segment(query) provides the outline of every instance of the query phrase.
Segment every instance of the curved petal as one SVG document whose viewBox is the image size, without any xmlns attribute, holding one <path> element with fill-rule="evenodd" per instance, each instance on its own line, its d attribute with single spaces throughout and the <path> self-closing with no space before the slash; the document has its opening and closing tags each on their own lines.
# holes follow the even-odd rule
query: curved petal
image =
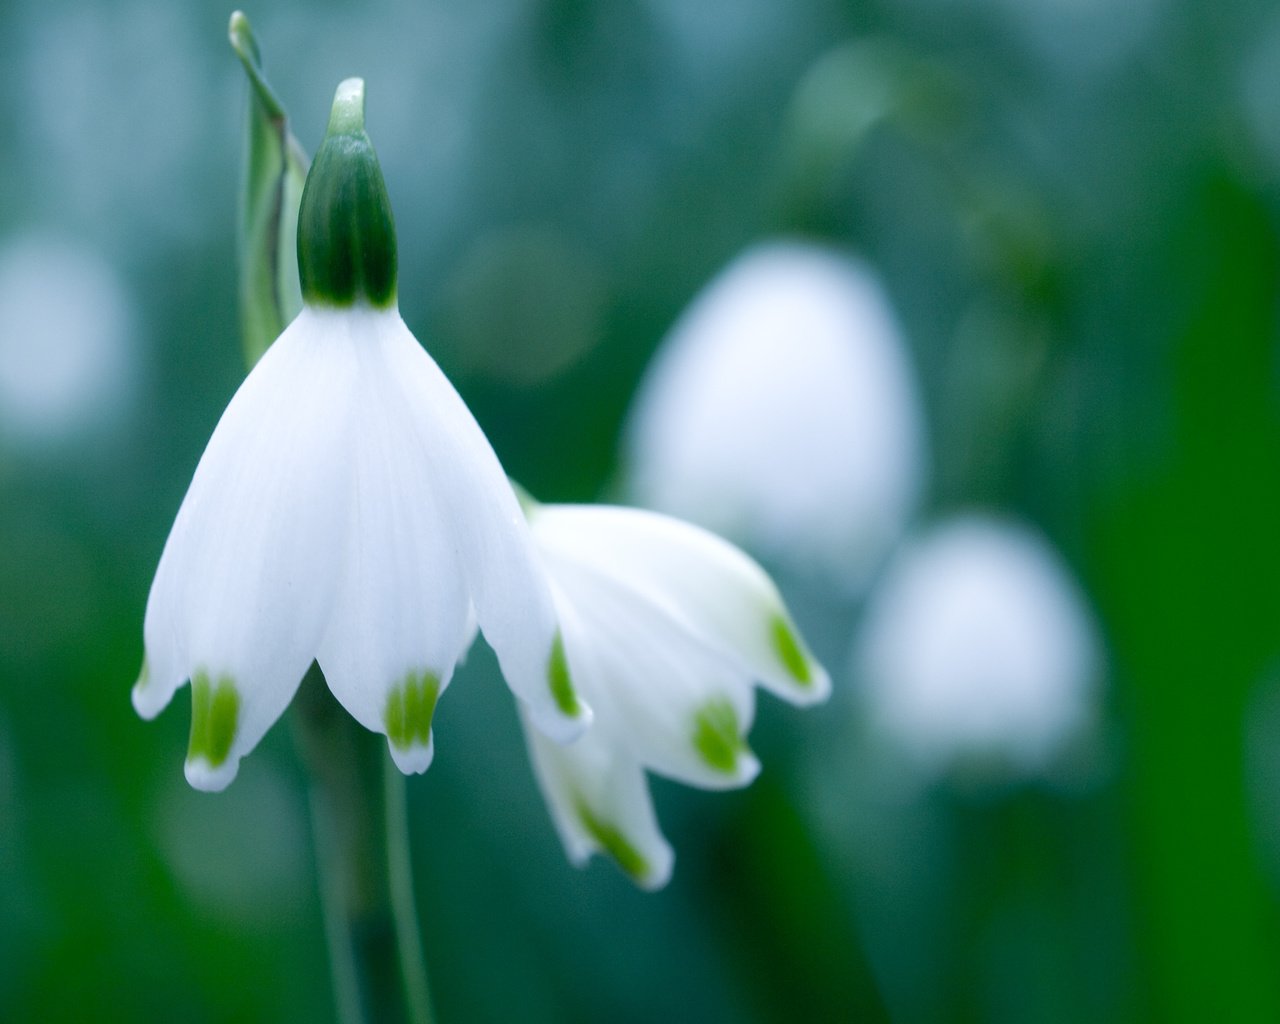
<svg viewBox="0 0 1280 1024">
<path fill-rule="evenodd" d="M 708 648 L 729 659 L 772 692 L 796 704 L 811 704 L 830 695 L 829 675 L 805 647 L 774 584 L 761 567 L 739 549 L 706 530 L 662 514 L 618 506 L 550 505 L 536 507 L 530 518 L 533 534 L 544 551 L 609 578 L 617 586 L 662 610 Z"/>
<path fill-rule="evenodd" d="M 456 543 L 481 631 L 497 655 L 508 685 L 528 706 L 536 725 L 555 740 L 565 742 L 580 734 L 590 720 L 590 709 L 578 698 L 565 664 L 552 597 L 517 499 L 489 443 L 454 388 L 394 312 L 378 314 L 382 349 L 405 394 L 434 485 Z"/>
<path fill-rule="evenodd" d="M 144 629 L 148 668 L 132 695 L 136 709 L 147 718 L 160 712 L 186 677 L 193 680 L 193 722 L 186 776 L 196 788 L 220 790 L 234 778 L 239 762 L 284 710 L 313 656 L 329 612 L 334 589 L 334 560 L 320 556 L 340 545 L 346 510 L 333 498 L 345 488 L 349 464 L 348 383 L 354 365 L 348 338 L 308 310 L 295 320 L 246 378 L 221 418 L 198 465 L 164 549 L 148 601 Z"/>
<path fill-rule="evenodd" d="M 651 890 L 663 887 L 671 876 L 674 853 L 659 829 L 643 767 L 598 722 L 572 744 L 556 744 L 531 725 L 527 709 L 521 707 L 521 719 L 535 774 L 570 862 L 582 867 L 594 851 L 608 856 L 640 887 Z"/>
<path fill-rule="evenodd" d="M 351 485 L 347 499 L 350 526 L 340 560 L 343 567 L 332 617 L 319 646 L 318 659 L 331 689 L 350 714 L 370 730 L 387 734 L 393 759 L 405 773 L 425 772 L 433 755 L 431 721 L 437 699 L 448 684 L 459 656 L 472 638 L 470 602 L 452 531 L 407 410 L 379 346 L 360 338 L 358 378 L 353 412 L 354 456 Z"/>
<path fill-rule="evenodd" d="M 661 610 L 638 600 L 609 581 L 574 564 L 552 562 L 569 662 L 597 711 L 597 721 L 648 768 L 691 785 L 717 790 L 748 784 L 759 771 L 759 764 L 744 739 L 754 716 L 754 689 L 749 678 L 733 663 L 708 650 L 674 625 Z"/>
</svg>

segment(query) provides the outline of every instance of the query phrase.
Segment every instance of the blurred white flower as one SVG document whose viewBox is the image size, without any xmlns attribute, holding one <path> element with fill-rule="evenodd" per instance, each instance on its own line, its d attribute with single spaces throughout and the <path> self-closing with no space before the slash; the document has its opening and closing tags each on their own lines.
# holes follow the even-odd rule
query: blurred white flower
<svg viewBox="0 0 1280 1024">
<path fill-rule="evenodd" d="M 881 286 L 862 263 L 826 248 L 795 242 L 774 242 L 749 250 L 707 287 L 671 330 L 639 390 L 629 431 L 630 489 L 637 502 L 692 520 L 736 540 L 757 553 L 807 571 L 818 570 L 854 589 L 861 587 L 913 512 L 921 491 L 925 458 L 921 404 L 901 334 Z"/>
<path fill-rule="evenodd" d="M 8 240 L 0 252 L 0 432 L 26 444 L 56 442 L 99 428 L 124 408 L 134 386 L 136 370 L 129 297 L 113 268 L 91 248 L 51 234 L 37 233 Z"/>
<path fill-rule="evenodd" d="M 900 550 L 873 595 L 855 650 L 854 670 L 861 683 L 873 726 L 902 747 L 924 770 L 942 770 L 967 755 L 999 757 L 1018 773 L 1032 775 L 1046 767 L 1057 752 L 1090 725 L 1102 659 L 1095 625 L 1082 594 L 1064 563 L 1040 536 L 1024 526 L 978 517 L 964 517 L 942 524 Z"/>
<path fill-rule="evenodd" d="M 581 864 L 595 851 L 606 853 L 640 885 L 652 889 L 667 883 L 674 855 L 658 828 L 644 772 L 648 769 L 693 786 L 715 789 L 747 785 L 760 768 L 744 739 L 754 716 L 754 683 L 797 705 L 824 700 L 830 691 L 829 677 L 806 649 L 773 583 L 760 567 L 732 545 L 699 528 L 659 514 L 614 506 L 528 505 L 526 509 L 534 537 L 553 584 L 568 663 L 576 685 L 595 713 L 587 734 L 568 746 L 552 743 L 526 722 L 526 734 L 537 776 L 570 859 Z"/>
</svg>

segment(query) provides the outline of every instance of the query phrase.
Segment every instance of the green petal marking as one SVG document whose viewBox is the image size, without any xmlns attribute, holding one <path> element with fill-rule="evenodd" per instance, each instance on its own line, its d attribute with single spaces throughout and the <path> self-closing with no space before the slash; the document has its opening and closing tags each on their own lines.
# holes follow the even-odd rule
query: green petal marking
<svg viewBox="0 0 1280 1024">
<path fill-rule="evenodd" d="M 145 689 L 150 680 L 150 674 L 149 661 L 144 657 L 135 686 L 137 689 Z"/>
<path fill-rule="evenodd" d="M 715 698 L 702 706 L 695 716 L 694 723 L 693 744 L 705 763 L 713 769 L 724 774 L 732 774 L 736 771 L 740 755 L 746 752 L 747 748 L 742 738 L 739 720 L 733 705 L 726 698 Z"/>
<path fill-rule="evenodd" d="M 582 712 L 573 685 L 566 656 L 562 634 L 557 632 L 552 647 L 547 670 L 549 687 L 556 705 L 562 713 L 570 717 L 576 717 Z"/>
<path fill-rule="evenodd" d="M 574 806 L 582 826 L 599 848 L 616 863 L 622 871 L 634 880 L 641 881 L 650 873 L 648 862 L 617 827 L 597 817 L 585 802 L 580 800 Z"/>
<path fill-rule="evenodd" d="M 773 649 L 794 681 L 802 686 L 809 686 L 813 681 L 813 672 L 800 641 L 789 622 L 781 614 L 774 614 L 770 624 L 770 632 Z"/>
<path fill-rule="evenodd" d="M 433 673 L 424 670 L 420 673 L 410 671 L 403 682 L 392 689 L 388 695 L 384 717 L 388 738 L 397 749 L 406 750 L 416 745 L 425 747 L 430 740 L 432 720 L 440 691 L 439 678 Z"/>
<path fill-rule="evenodd" d="M 240 697 L 231 677 L 224 675 L 213 682 L 207 672 L 197 671 L 191 679 L 193 708 L 191 729 L 187 761 L 203 758 L 213 769 L 221 766 L 228 757 L 237 731 L 240 706 Z"/>
</svg>

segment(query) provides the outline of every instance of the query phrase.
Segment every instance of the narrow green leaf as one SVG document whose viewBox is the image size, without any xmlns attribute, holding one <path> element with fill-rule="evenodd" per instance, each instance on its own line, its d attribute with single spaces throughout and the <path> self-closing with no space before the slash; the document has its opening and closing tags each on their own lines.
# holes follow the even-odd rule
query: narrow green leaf
<svg viewBox="0 0 1280 1024">
<path fill-rule="evenodd" d="M 238 247 L 240 321 L 246 362 L 251 367 L 302 308 L 296 249 L 298 212 L 308 167 L 308 156 L 289 130 L 285 110 L 263 76 L 259 49 L 245 14 L 238 11 L 231 16 L 228 38 L 244 67 L 250 83 L 245 170 L 242 183 Z"/>
</svg>

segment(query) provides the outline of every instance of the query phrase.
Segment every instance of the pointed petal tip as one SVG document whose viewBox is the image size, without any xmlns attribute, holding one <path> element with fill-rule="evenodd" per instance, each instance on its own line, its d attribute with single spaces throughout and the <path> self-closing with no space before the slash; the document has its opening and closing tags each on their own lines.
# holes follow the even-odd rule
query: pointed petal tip
<svg viewBox="0 0 1280 1024">
<path fill-rule="evenodd" d="M 821 703 L 826 701 L 830 698 L 832 691 L 832 681 L 829 672 L 816 660 L 812 662 L 813 682 L 810 688 L 811 692 L 811 699 L 806 703 Z"/>
<path fill-rule="evenodd" d="M 807 681 L 801 683 L 797 682 L 783 690 L 776 692 L 794 706 L 807 707 L 826 702 L 831 697 L 832 687 L 831 678 L 828 672 L 819 662 L 811 658 L 808 661 Z"/>
<path fill-rule="evenodd" d="M 238 773 L 239 757 L 230 758 L 215 767 L 205 757 L 197 757 L 186 760 L 184 767 L 184 773 L 189 784 L 196 790 L 213 793 L 222 791 L 233 781 Z"/>
<path fill-rule="evenodd" d="M 157 694 L 146 686 L 144 681 L 140 679 L 133 687 L 131 691 L 131 702 L 136 713 L 142 718 L 149 721 L 155 718 L 166 705 L 167 701 L 162 703 Z"/>
<path fill-rule="evenodd" d="M 585 854 L 596 852 L 610 860 L 637 886 L 648 891 L 659 889 L 670 879 L 674 857 L 671 847 L 658 832 L 653 838 L 657 841 L 645 842 L 632 833 L 629 827 L 621 827 L 610 820 L 599 816 L 584 802 L 576 808 L 577 823 L 581 830 Z M 570 859 L 576 864 L 584 864 L 588 858 L 584 855 L 579 862 L 574 850 L 570 849 Z"/>
<path fill-rule="evenodd" d="M 132 688 L 130 696 L 135 712 L 142 718 L 149 721 L 157 717 L 168 705 L 173 695 L 174 688 L 155 685 L 148 662 L 144 661 L 137 680 Z"/>
<path fill-rule="evenodd" d="M 653 869 L 648 875 L 632 878 L 633 882 L 640 888 L 647 892 L 656 892 L 666 887 L 672 877 L 674 857 L 672 857 L 665 866 Z"/>
<path fill-rule="evenodd" d="M 664 842 L 660 848 L 648 851 L 648 856 L 636 860 L 625 856 L 620 857 L 615 849 L 600 849 L 600 854 L 611 862 L 638 888 L 646 892 L 655 892 L 665 887 L 671 879 L 674 865 L 674 853 L 670 845 Z"/>
<path fill-rule="evenodd" d="M 407 746 L 399 746 L 389 738 L 388 745 L 391 756 L 397 768 L 405 775 L 419 775 L 425 773 L 432 763 L 434 756 L 434 739 L 432 734 L 425 745 L 417 741 Z"/>
<path fill-rule="evenodd" d="M 728 697 L 716 697 L 705 703 L 695 714 L 690 739 L 694 750 L 702 766 L 697 778 L 688 780 L 692 784 L 715 790 L 742 787 L 752 782 L 761 769 L 759 761 L 746 742 L 744 720 Z"/>
<path fill-rule="evenodd" d="M 527 708 L 535 726 L 541 733 L 558 744 L 565 745 L 572 743 L 588 731 L 594 720 L 594 713 L 589 705 L 577 698 L 574 705 L 574 712 L 570 714 L 558 708 L 553 709 L 526 703 Z"/>
<path fill-rule="evenodd" d="M 672 877 L 674 865 L 674 852 L 671 846 L 663 839 L 660 845 L 651 850 L 643 872 L 627 875 L 637 887 L 646 892 L 655 892 L 666 887 Z"/>
<path fill-rule="evenodd" d="M 695 779 L 684 780 L 691 784 L 710 791 L 719 791 L 745 788 L 755 781 L 762 768 L 759 758 L 745 744 L 735 754 L 731 764 L 706 764 L 712 771 L 704 771 Z"/>
</svg>

